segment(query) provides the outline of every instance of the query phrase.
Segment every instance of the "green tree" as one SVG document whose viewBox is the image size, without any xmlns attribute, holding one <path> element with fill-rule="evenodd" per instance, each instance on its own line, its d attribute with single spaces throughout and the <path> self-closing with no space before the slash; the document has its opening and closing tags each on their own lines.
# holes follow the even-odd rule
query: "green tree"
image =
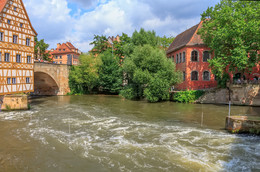
<svg viewBox="0 0 260 172">
<path fill-rule="evenodd" d="M 258 64 L 259 64 L 259 54 L 256 52 L 259 51 L 260 41 L 260 10 L 260 3 L 255 1 L 243 1 L 221 0 L 221 2 L 214 7 L 210 7 L 202 14 L 203 26 L 200 30 L 199 33 L 204 41 L 214 52 L 214 58 L 209 61 L 210 65 L 213 70 L 213 73 L 217 75 L 221 79 L 227 69 L 232 73 L 239 72 L 243 73 L 247 72 L 250 73 L 252 68 Z"/>
<path fill-rule="evenodd" d="M 94 54 L 98 54 L 102 53 L 107 50 L 110 46 L 108 40 L 105 36 L 94 35 L 94 41 L 90 43 L 90 45 L 94 45 L 94 49 L 93 47 L 92 52 Z"/>
<path fill-rule="evenodd" d="M 114 46 L 114 54 L 118 56 L 121 60 L 125 57 L 127 53 L 125 52 L 125 48 L 129 46 L 131 42 L 131 38 L 127 35 L 128 34 L 122 33 L 122 37 L 121 35 L 120 40 L 119 42 L 115 41 L 113 42 Z"/>
<path fill-rule="evenodd" d="M 169 98 L 169 88 L 173 85 L 180 81 L 181 75 L 177 72 L 176 72 L 174 63 L 167 59 L 164 51 L 160 50 L 159 48 L 155 48 L 150 45 L 145 45 L 143 46 L 137 46 L 134 50 L 133 54 L 130 57 L 126 58 L 123 67 L 124 72 L 126 73 L 128 84 L 125 88 L 121 93 L 122 96 L 129 99 L 139 99 L 146 98 L 150 102 L 156 102 L 170 99 Z"/>
<path fill-rule="evenodd" d="M 69 79 L 70 88 L 73 94 L 79 93 L 83 94 L 84 93 L 92 93 L 93 89 L 94 88 L 98 86 L 99 76 L 98 72 L 102 62 L 99 56 L 95 57 L 94 55 L 90 54 L 83 54 L 81 55 L 80 56 L 80 65 L 78 66 L 73 66 L 71 69 Z"/>
<path fill-rule="evenodd" d="M 159 45 L 166 51 L 174 40 L 176 38 L 171 36 L 170 37 L 162 36 L 164 37 L 159 37 Z"/>
<path fill-rule="evenodd" d="M 35 37 L 35 48 L 34 46 L 35 59 L 41 59 L 49 61 L 51 61 L 50 57 L 49 59 L 50 55 L 50 54 L 45 51 L 49 48 L 49 44 L 46 44 L 44 41 L 44 39 L 41 39 L 39 42 L 38 39 L 39 38 Z"/>
<path fill-rule="evenodd" d="M 99 75 L 99 85 L 102 89 L 104 92 L 112 94 L 117 94 L 121 91 L 122 87 L 122 80 L 123 76 L 122 69 L 119 64 L 120 59 L 119 61 L 118 55 L 113 57 L 110 51 L 106 51 L 100 55 L 102 61 L 102 65 L 100 66 Z"/>
<path fill-rule="evenodd" d="M 135 31 L 132 36 L 132 43 L 136 46 L 142 46 L 148 44 L 154 47 L 158 46 L 159 44 L 159 39 L 156 35 L 155 31 L 145 31 L 142 27 L 139 32 L 135 30 Z"/>
</svg>

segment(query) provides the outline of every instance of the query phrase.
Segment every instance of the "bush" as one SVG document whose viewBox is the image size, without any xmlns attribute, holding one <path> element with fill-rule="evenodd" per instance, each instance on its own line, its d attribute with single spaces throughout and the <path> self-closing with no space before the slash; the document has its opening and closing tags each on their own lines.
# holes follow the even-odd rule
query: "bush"
<svg viewBox="0 0 260 172">
<path fill-rule="evenodd" d="M 174 96 L 173 100 L 177 102 L 186 103 L 192 103 L 194 102 L 205 93 L 205 91 L 199 90 L 196 90 L 192 91 L 184 91 L 175 93 Z"/>
</svg>

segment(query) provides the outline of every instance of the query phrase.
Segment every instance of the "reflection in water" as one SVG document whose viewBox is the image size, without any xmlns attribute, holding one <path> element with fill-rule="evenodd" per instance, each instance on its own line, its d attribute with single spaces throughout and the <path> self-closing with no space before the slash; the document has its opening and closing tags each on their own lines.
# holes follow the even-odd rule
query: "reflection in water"
<svg viewBox="0 0 260 172">
<path fill-rule="evenodd" d="M 260 170 L 260 137 L 237 135 L 232 135 L 223 130 L 228 112 L 228 106 L 185 104 L 179 104 L 168 102 L 153 104 L 125 100 L 115 96 L 68 96 L 64 97 L 49 97 L 32 99 L 32 111 L 10 112 L 0 114 L 0 146 L 0 171 L 150 171 L 249 171 Z M 232 115 L 250 115 L 259 116 L 260 108 L 241 107 L 235 106 L 231 109 Z"/>
</svg>

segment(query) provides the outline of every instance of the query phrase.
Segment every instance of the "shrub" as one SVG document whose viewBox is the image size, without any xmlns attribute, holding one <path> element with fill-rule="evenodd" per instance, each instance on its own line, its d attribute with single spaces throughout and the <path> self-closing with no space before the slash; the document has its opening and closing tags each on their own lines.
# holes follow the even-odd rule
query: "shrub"
<svg viewBox="0 0 260 172">
<path fill-rule="evenodd" d="M 173 100 L 177 102 L 186 103 L 192 103 L 194 102 L 205 93 L 205 91 L 199 90 L 195 90 L 193 91 L 186 91 L 178 92 L 174 94 L 174 98 Z"/>
</svg>

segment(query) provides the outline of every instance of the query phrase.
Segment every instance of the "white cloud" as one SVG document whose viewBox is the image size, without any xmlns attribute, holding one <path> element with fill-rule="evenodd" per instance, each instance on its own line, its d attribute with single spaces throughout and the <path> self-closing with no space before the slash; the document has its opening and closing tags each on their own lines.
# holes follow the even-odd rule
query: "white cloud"
<svg viewBox="0 0 260 172">
<path fill-rule="evenodd" d="M 159 35 L 174 36 L 199 22 L 200 18 L 199 14 L 203 12 L 198 10 L 194 12 L 192 12 L 200 6 L 207 7 L 207 0 L 199 0 L 199 2 L 203 2 L 204 5 L 194 3 L 190 0 L 173 1 L 167 0 L 155 0 L 151 1 L 145 0 L 94 0 L 46 0 L 39 2 L 39 0 L 24 0 L 29 15 L 33 25 L 38 33 L 40 38 L 44 38 L 47 43 L 51 44 L 51 47 L 55 47 L 58 42 L 70 41 L 81 49 L 81 50 L 86 52 L 92 48 L 89 44 L 93 39 L 94 35 L 98 35 L 115 36 L 123 32 L 131 36 L 134 30 L 138 30 L 142 27 L 148 30 L 155 30 Z M 77 3 L 83 7 L 81 8 L 69 7 L 69 2 Z M 93 6 L 93 10 L 84 10 Z"/>
</svg>

